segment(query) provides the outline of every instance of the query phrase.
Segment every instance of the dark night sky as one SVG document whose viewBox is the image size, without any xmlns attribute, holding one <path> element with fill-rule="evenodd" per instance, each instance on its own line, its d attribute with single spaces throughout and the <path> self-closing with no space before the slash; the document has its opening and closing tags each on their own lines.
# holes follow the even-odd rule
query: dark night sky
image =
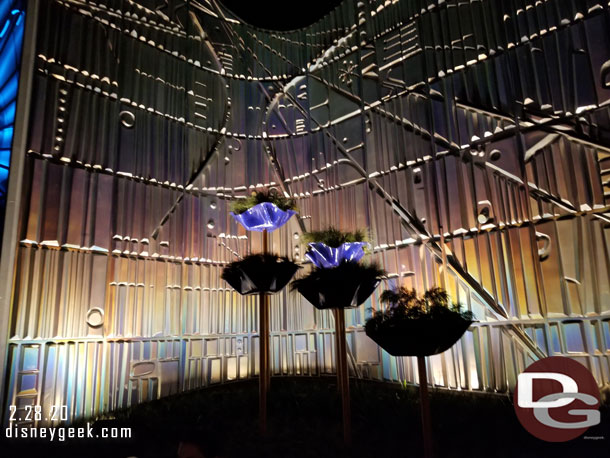
<svg viewBox="0 0 610 458">
<path fill-rule="evenodd" d="M 226 6 L 244 21 L 259 27 L 275 30 L 289 30 L 308 26 L 323 16 L 337 6 L 343 0 L 328 0 L 324 1 L 316 0 L 306 0 L 300 1 L 296 0 L 220 0 L 220 2 Z"/>
</svg>

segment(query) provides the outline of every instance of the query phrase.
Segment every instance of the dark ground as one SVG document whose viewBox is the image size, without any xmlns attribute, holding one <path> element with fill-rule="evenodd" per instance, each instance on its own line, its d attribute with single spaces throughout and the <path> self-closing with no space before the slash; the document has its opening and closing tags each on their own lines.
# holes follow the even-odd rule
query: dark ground
<svg viewBox="0 0 610 458">
<path fill-rule="evenodd" d="M 343 447 L 341 438 L 340 405 L 334 377 L 317 378 L 273 378 L 269 402 L 270 435 L 266 440 L 258 436 L 258 380 L 227 384 L 179 395 L 148 403 L 117 414 L 116 419 L 100 421 L 107 426 L 132 426 L 133 436 L 131 440 L 72 439 L 62 443 L 44 441 L 26 442 L 20 439 L 6 442 L 0 450 L 1 457 L 76 457 L 80 458 L 111 457 L 175 457 L 180 439 L 199 441 L 209 448 L 219 448 L 218 453 L 222 458 L 247 457 L 343 458 L 414 457 L 422 456 L 417 387 L 358 380 L 352 380 L 353 446 L 349 451 Z M 606 406 L 601 413 L 602 423 L 586 432 L 585 436 L 605 436 L 603 440 L 586 440 L 582 438 L 564 443 L 548 443 L 538 440 L 525 431 L 518 422 L 508 396 L 437 390 L 431 393 L 432 416 L 436 458 L 479 457 L 537 457 L 610 457 L 610 411 Z"/>
</svg>

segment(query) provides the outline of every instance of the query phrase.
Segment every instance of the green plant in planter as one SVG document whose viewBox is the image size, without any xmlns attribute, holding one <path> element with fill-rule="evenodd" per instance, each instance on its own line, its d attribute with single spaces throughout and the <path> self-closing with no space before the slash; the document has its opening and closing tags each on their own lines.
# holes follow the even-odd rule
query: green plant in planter
<svg viewBox="0 0 610 458">
<path fill-rule="evenodd" d="M 281 194 L 275 189 L 270 190 L 258 191 L 252 192 L 250 196 L 244 199 L 240 199 L 233 201 L 230 207 L 231 211 L 236 214 L 241 214 L 253 207 L 261 203 L 267 202 L 272 203 L 278 207 L 279 209 L 284 211 L 291 210 L 298 210 L 294 199 L 286 197 Z"/>
<path fill-rule="evenodd" d="M 389 308 L 384 311 L 378 311 L 369 321 L 371 326 L 385 322 L 390 320 L 396 323 L 402 319 L 433 318 L 438 318 L 454 316 L 473 321 L 473 314 L 469 311 L 462 311 L 462 306 L 457 303 L 451 304 L 447 292 L 441 288 L 437 287 L 432 288 L 426 291 L 422 296 L 418 296 L 415 290 L 410 290 L 401 286 L 398 290 L 385 290 L 380 297 L 381 302 L 389 304 Z"/>
<path fill-rule="evenodd" d="M 472 312 L 463 310 L 460 304 L 452 304 L 446 291 L 437 287 L 428 290 L 419 297 L 416 291 L 401 287 L 396 290 L 385 290 L 380 297 L 380 301 L 390 305 L 386 310 L 376 312 L 365 324 L 365 330 L 368 335 L 391 354 L 398 356 L 425 356 L 439 353 L 448 349 L 458 340 L 474 320 Z"/>
<path fill-rule="evenodd" d="M 323 243 L 329 247 L 333 248 L 337 248 L 345 243 L 364 242 L 368 242 L 368 236 L 365 230 L 357 230 L 353 232 L 344 232 L 337 229 L 332 226 L 324 230 L 308 232 L 303 234 L 302 239 L 305 243 Z"/>
</svg>

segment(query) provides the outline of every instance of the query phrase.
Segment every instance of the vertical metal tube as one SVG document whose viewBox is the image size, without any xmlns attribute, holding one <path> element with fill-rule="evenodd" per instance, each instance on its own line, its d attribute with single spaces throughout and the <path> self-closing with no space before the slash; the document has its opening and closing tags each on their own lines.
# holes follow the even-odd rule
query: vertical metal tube
<svg viewBox="0 0 610 458">
<path fill-rule="evenodd" d="M 347 363 L 347 350 L 345 328 L 345 318 L 343 309 L 335 309 L 335 316 L 336 338 L 337 343 L 336 360 L 338 384 L 342 400 L 342 411 L 343 423 L 344 443 L 347 447 L 351 445 L 351 410 L 349 384 L 349 375 Z"/>
<path fill-rule="evenodd" d="M 335 359 L 337 382 L 337 386 L 338 390 L 341 390 L 342 376 L 341 374 L 342 370 L 342 365 L 338 362 L 340 362 L 340 356 L 341 346 L 339 336 L 339 317 L 340 309 L 332 309 L 334 319 L 335 323 Z"/>
<path fill-rule="evenodd" d="M 441 287 L 447 291 L 448 278 L 447 273 L 447 255 L 445 247 L 445 241 L 443 229 L 442 224 L 439 228 L 440 234 L 440 242 L 442 249 L 442 267 L 443 271 L 440 279 L 441 281 Z"/>
<path fill-rule="evenodd" d="M 266 328 L 265 335 L 267 347 L 266 354 L 266 359 L 267 365 L 265 374 L 267 378 L 266 385 L 267 393 L 270 389 L 271 377 L 271 356 L 270 327 L 270 314 L 271 298 L 269 294 L 265 294 L 265 324 Z M 270 251 L 269 246 L 269 238 L 271 237 L 266 230 L 263 233 L 263 254 L 269 254 Z"/>
<path fill-rule="evenodd" d="M 266 349 L 267 361 L 266 375 L 267 379 L 266 386 L 268 392 L 270 391 L 271 375 L 272 375 L 271 364 L 271 354 L 270 327 L 270 305 L 271 307 L 270 299 L 270 295 L 266 293 L 265 298 L 265 314 L 267 350 Z"/>
<path fill-rule="evenodd" d="M 420 393 L 420 404 L 424 450 L 424 458 L 432 458 L 433 454 L 432 437 L 431 423 L 430 406 L 428 392 L 428 387 L 426 371 L 426 362 L 424 356 L 417 356 L 419 381 Z"/>
<path fill-rule="evenodd" d="M 262 292 L 259 295 L 259 388 L 259 421 L 260 433 L 265 435 L 267 431 L 267 397 L 269 382 L 269 370 L 268 366 L 269 360 L 269 340 L 268 295 Z M 262 234 L 263 240 L 263 254 L 267 254 L 267 232 L 265 229 Z"/>
<path fill-rule="evenodd" d="M 30 111 L 32 95 L 33 80 L 35 73 L 35 62 L 39 12 L 40 4 L 39 0 L 29 0 L 27 4 L 19 80 L 19 87 L 16 104 L 16 115 L 14 121 L 14 131 L 10 164 L 10 178 L 8 182 L 4 220 L 4 229 L 1 240 L 0 275 L 0 411 L 2 418 L 6 418 L 5 411 L 8 403 L 4 396 L 8 395 L 4 384 L 10 372 L 8 365 L 8 355 L 9 327 L 15 283 L 16 272 L 15 268 L 19 246 L 20 229 L 19 224 L 22 199 L 28 202 L 24 195 L 23 186 L 29 128 Z"/>
</svg>

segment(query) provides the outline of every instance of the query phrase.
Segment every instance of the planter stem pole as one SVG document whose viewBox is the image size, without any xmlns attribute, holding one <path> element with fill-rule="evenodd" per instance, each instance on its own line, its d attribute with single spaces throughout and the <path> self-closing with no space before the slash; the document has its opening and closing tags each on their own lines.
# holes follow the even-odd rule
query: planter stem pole
<svg viewBox="0 0 610 458">
<path fill-rule="evenodd" d="M 420 398 L 420 404 L 422 427 L 424 447 L 424 458 L 432 458 L 433 454 L 431 419 L 429 398 L 428 393 L 428 385 L 426 371 L 426 363 L 425 356 L 417 356 L 418 367 Z"/>
<path fill-rule="evenodd" d="M 336 356 L 337 376 L 338 384 L 342 400 L 342 410 L 343 424 L 344 442 L 346 446 L 351 446 L 351 410 L 349 384 L 349 375 L 347 361 L 347 349 L 345 327 L 345 313 L 343 309 L 333 309 L 335 317 L 336 339 Z"/>
<path fill-rule="evenodd" d="M 259 298 L 259 421 L 260 433 L 264 436 L 267 432 L 267 395 L 270 383 L 269 364 L 269 295 L 264 293 L 260 293 Z M 263 254 L 267 254 L 268 250 L 267 241 L 267 232 L 265 229 L 262 234 L 263 244 Z"/>
</svg>

